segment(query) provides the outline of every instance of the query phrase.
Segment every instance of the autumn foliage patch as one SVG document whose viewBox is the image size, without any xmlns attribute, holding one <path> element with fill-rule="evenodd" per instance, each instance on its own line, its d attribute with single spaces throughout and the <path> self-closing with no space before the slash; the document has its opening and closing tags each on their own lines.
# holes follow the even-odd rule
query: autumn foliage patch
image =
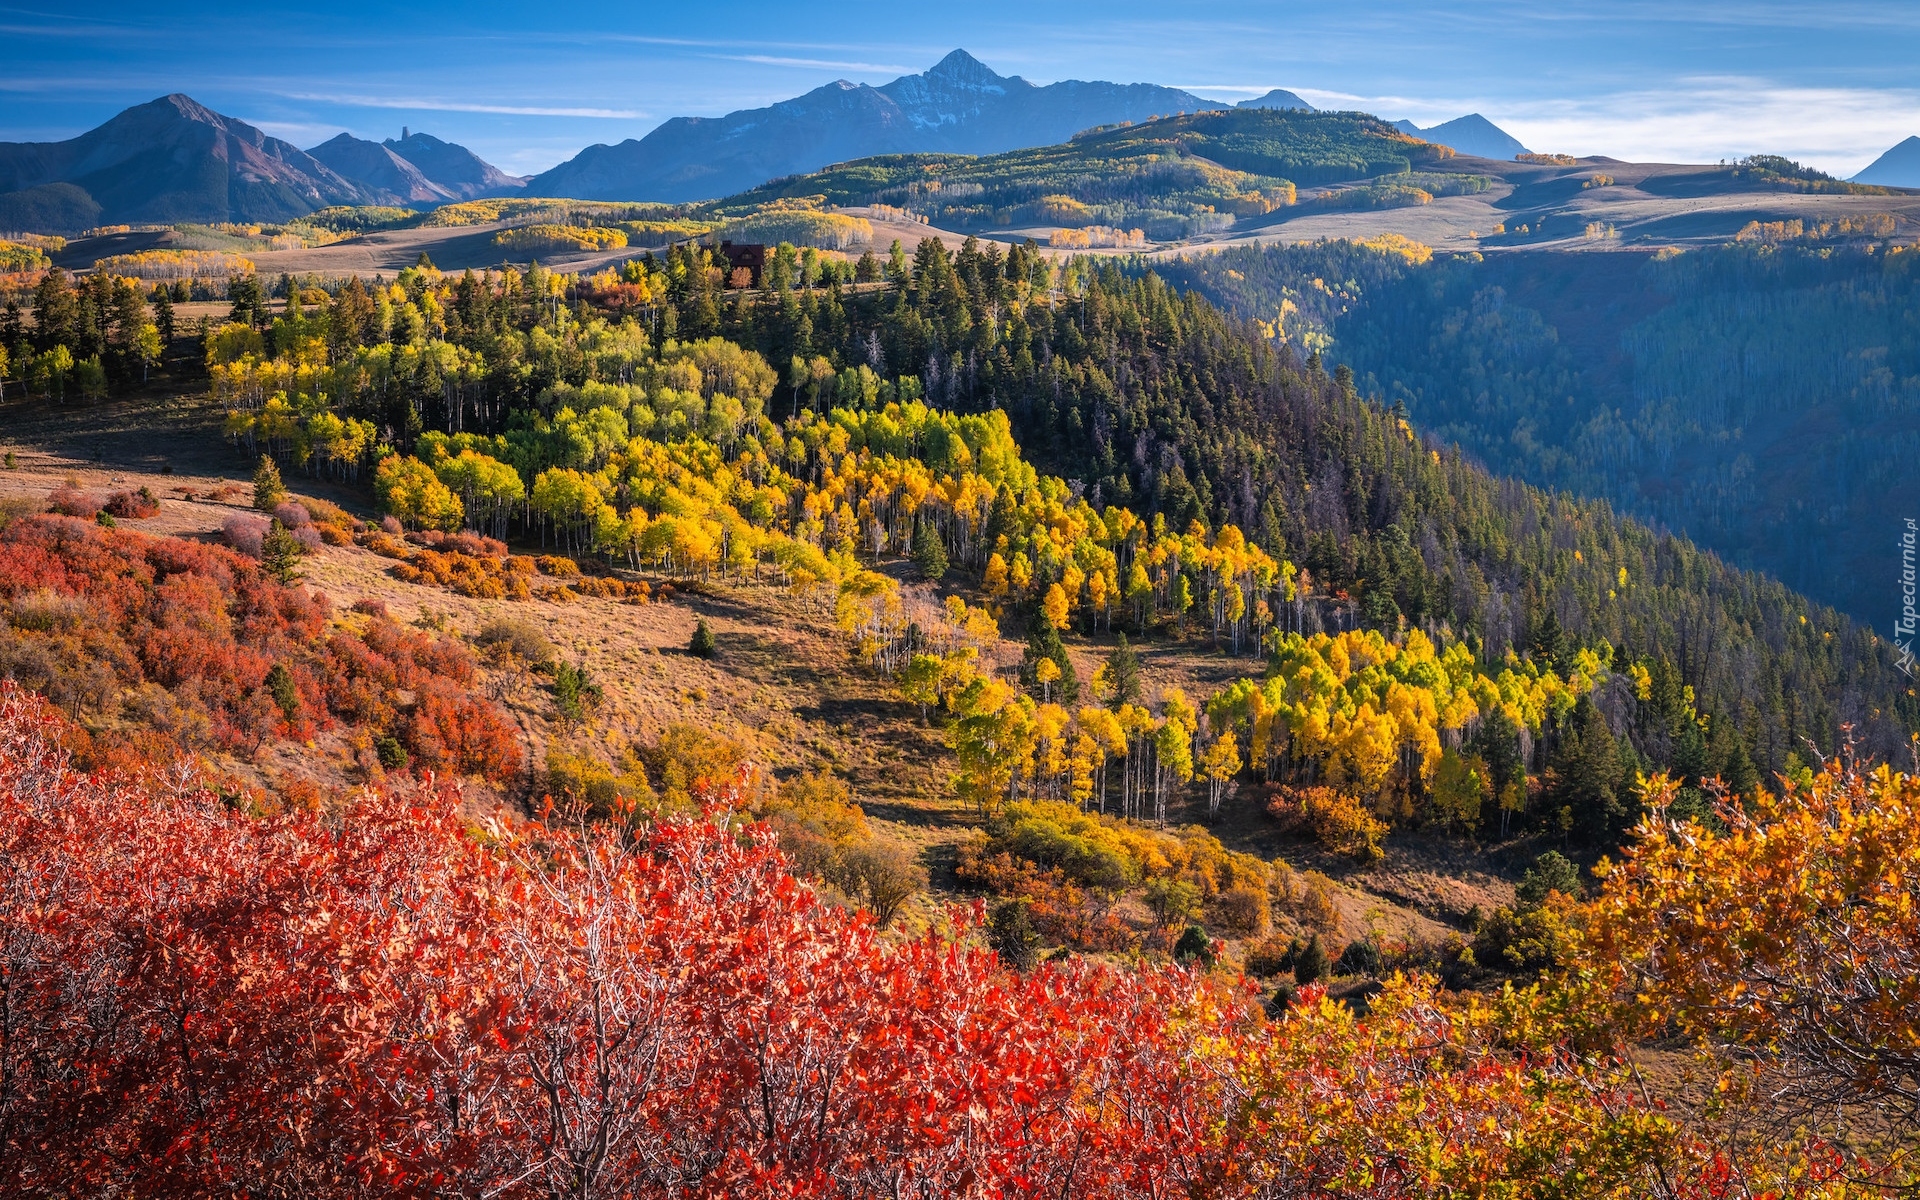
<svg viewBox="0 0 1920 1200">
<path fill-rule="evenodd" d="M 1750 1194 L 1743 1174 L 1634 1102 L 1610 1063 L 1564 1051 L 1549 1015 L 1522 995 L 1446 1001 L 1427 983 L 1394 981 L 1363 1020 L 1309 988 L 1281 1020 L 1266 1022 L 1240 992 L 1182 968 L 1121 969 L 1070 961 L 1015 974 L 963 939 L 883 943 L 866 917 L 823 904 L 789 875 L 768 833 L 738 829 L 725 809 L 637 830 L 586 825 L 462 826 L 450 796 L 425 788 L 365 794 L 345 813 L 241 816 L 174 768 L 78 776 L 63 757 L 58 712 L 7 683 L 0 692 L 0 1189 L 13 1196 L 132 1195 L 467 1196 L 1414 1197 L 1434 1194 L 1713 1197 Z"/>
<path fill-rule="evenodd" d="M 522 761 L 511 725 L 496 705 L 473 693 L 474 662 L 462 646 L 376 617 L 358 623 L 359 631 L 336 622 L 323 595 L 271 581 L 253 561 L 221 547 L 107 529 L 76 519 L 48 516 L 19 520 L 0 530 L 0 675 L 15 679 L 102 728 L 130 721 L 188 746 L 250 752 L 273 740 L 307 741 L 343 723 L 400 740 L 418 766 L 510 778 Z"/>
</svg>

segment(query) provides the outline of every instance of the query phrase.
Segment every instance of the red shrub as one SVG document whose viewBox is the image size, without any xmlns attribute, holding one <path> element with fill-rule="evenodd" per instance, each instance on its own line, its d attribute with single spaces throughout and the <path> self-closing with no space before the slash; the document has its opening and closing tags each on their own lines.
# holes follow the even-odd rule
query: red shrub
<svg viewBox="0 0 1920 1200">
<path fill-rule="evenodd" d="M 325 597 L 274 583 L 250 561 L 230 551 L 184 540 L 105 530 L 75 519 L 44 517 L 15 522 L 0 533 L 0 595 L 15 631 L 0 646 L 0 674 L 11 673 L 74 712 L 105 709 L 121 689 L 158 683 L 183 707 L 203 714 L 213 741 L 226 748 L 252 750 L 277 737 L 303 741 L 343 720 L 397 736 L 425 766 L 512 778 L 522 761 L 509 725 L 492 703 L 465 693 L 474 680 L 472 658 L 457 641 L 402 628 L 378 613 L 363 637 L 329 628 Z M 267 675 L 277 664 L 286 668 L 298 702 L 286 707 L 272 694 Z M 431 691 L 430 712 L 414 711 Z"/>
<path fill-rule="evenodd" d="M 105 505 L 105 511 L 117 519 L 144 519 L 156 515 L 160 508 L 159 502 L 145 486 L 136 491 L 119 491 L 110 496 Z"/>
<path fill-rule="evenodd" d="M 101 510 L 104 502 L 99 495 L 84 490 L 71 483 L 57 488 L 48 496 L 47 511 L 54 514 L 90 519 L 96 516 Z"/>
</svg>

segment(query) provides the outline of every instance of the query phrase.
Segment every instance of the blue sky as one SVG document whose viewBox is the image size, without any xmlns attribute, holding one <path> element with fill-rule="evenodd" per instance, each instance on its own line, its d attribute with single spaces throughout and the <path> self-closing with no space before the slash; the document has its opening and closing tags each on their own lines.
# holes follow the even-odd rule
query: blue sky
<svg viewBox="0 0 1920 1200">
<path fill-rule="evenodd" d="M 306 147 L 344 130 L 377 140 L 408 126 L 464 143 L 509 171 L 537 172 L 591 144 L 637 137 L 671 115 L 713 115 L 790 96 L 839 78 L 879 84 L 963 46 L 994 69 L 1040 82 L 1071 78 L 1156 82 L 1231 101 L 1283 86 L 1324 107 L 1354 107 L 1428 124 L 1478 110 L 1536 149 L 1657 161 L 1709 161 L 1757 151 L 1780 152 L 1845 175 L 1920 128 L 1920 1 L 1813 3 L 1566 0 L 1461 4 L 1370 3 L 1056 3 L 977 0 L 964 4 L 766 2 L 562 4 L 300 2 L 250 7 L 196 0 L 140 5 L 0 1 L 0 140 L 69 138 L 130 105 L 176 90 Z"/>
</svg>

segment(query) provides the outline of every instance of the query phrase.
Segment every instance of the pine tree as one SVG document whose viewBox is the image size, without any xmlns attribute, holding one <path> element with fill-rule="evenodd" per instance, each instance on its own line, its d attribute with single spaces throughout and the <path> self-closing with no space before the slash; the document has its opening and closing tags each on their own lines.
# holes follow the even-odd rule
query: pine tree
<svg viewBox="0 0 1920 1200">
<path fill-rule="evenodd" d="M 1131 647 L 1125 634 L 1121 632 L 1114 649 L 1106 659 L 1106 678 L 1111 694 L 1107 701 L 1110 708 L 1117 710 L 1125 705 L 1138 702 L 1142 692 L 1142 680 L 1141 659 Z"/>
<path fill-rule="evenodd" d="M 165 287 L 155 289 L 152 302 L 154 321 L 164 343 L 171 344 L 175 334 L 175 324 L 176 318 L 172 297 Z"/>
<path fill-rule="evenodd" d="M 262 542 L 261 563 L 264 572 L 281 584 L 289 584 L 298 578 L 298 566 L 305 549 L 298 539 L 276 518 L 271 521 L 269 529 Z"/>
<path fill-rule="evenodd" d="M 1587 696 L 1581 698 L 1567 721 L 1550 764 L 1554 778 L 1548 807 L 1568 810 L 1576 827 L 1595 844 L 1614 844 L 1630 824 L 1629 807 L 1621 798 L 1622 775 L 1619 746 L 1604 716 Z"/>
<path fill-rule="evenodd" d="M 707 659 L 713 658 L 717 651 L 715 639 L 710 627 L 704 618 L 699 618 L 689 644 L 689 653 L 698 658 Z"/>
<path fill-rule="evenodd" d="M 1024 657 L 1024 674 L 1030 682 L 1037 682 L 1037 664 L 1043 660 L 1053 662 L 1059 671 L 1057 687 L 1059 703 L 1071 708 L 1078 699 L 1078 681 L 1071 661 L 1060 638 L 1058 631 L 1043 610 L 1036 607 L 1029 628 L 1029 638 Z"/>
<path fill-rule="evenodd" d="M 911 548 L 912 561 L 925 579 L 938 582 L 948 570 L 948 560 L 943 540 L 930 522 L 916 519 Z"/>
<path fill-rule="evenodd" d="M 287 493 L 277 466 L 270 456 L 262 455 L 253 477 L 253 507 L 260 511 L 271 512 L 286 500 Z"/>
<path fill-rule="evenodd" d="M 1172 957 L 1178 962 L 1189 964 L 1197 963 L 1204 967 L 1211 967 L 1214 961 L 1214 955 L 1212 943 L 1201 926 L 1190 923 L 1172 948 Z"/>
<path fill-rule="evenodd" d="M 989 919 L 988 943 L 1006 966 L 1017 971 L 1028 971 L 1034 966 L 1038 956 L 1039 937 L 1033 928 L 1026 900 L 1017 899 L 1004 902 L 993 909 Z"/>
<path fill-rule="evenodd" d="M 1302 985 L 1316 982 L 1326 975 L 1328 968 L 1328 957 L 1320 939 L 1318 932 L 1311 935 L 1304 948 L 1295 956 L 1294 971 L 1296 981 Z"/>
</svg>

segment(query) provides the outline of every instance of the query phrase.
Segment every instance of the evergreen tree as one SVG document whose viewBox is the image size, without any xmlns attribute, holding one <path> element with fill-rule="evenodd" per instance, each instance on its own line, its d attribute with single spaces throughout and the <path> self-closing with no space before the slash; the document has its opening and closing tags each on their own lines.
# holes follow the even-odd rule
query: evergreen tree
<svg viewBox="0 0 1920 1200">
<path fill-rule="evenodd" d="M 1189 924 L 1172 947 L 1172 956 L 1176 962 L 1199 965 L 1210 968 L 1213 964 L 1215 957 L 1211 941 L 1202 927 L 1196 924 Z"/>
<path fill-rule="evenodd" d="M 1142 671 L 1140 657 L 1132 648 L 1125 634 L 1121 633 L 1112 652 L 1108 656 L 1105 662 L 1107 685 L 1111 692 L 1108 702 L 1110 708 L 1117 710 L 1126 704 L 1139 702 L 1142 692 Z"/>
<path fill-rule="evenodd" d="M 1024 972 L 1032 969 L 1038 959 L 1039 936 L 1033 928 L 1026 899 L 1013 899 L 997 905 L 990 914 L 987 938 L 989 945 L 1009 969 Z"/>
<path fill-rule="evenodd" d="M 271 512 L 286 499 L 287 495 L 278 466 L 270 456 L 262 455 L 253 477 L 253 507 L 259 511 Z"/>
<path fill-rule="evenodd" d="M 1572 899 L 1578 899 L 1581 894 L 1579 870 L 1573 863 L 1557 851 L 1549 850 L 1540 856 L 1526 872 L 1516 890 L 1516 899 L 1522 907 L 1536 908 L 1545 903 L 1549 893 L 1556 891 Z"/>
<path fill-rule="evenodd" d="M 699 618 L 689 644 L 689 654 L 702 659 L 712 659 L 717 652 L 716 642 L 710 627 L 704 618 Z"/>
<path fill-rule="evenodd" d="M 1023 674 L 1030 685 L 1037 682 L 1036 665 L 1043 660 L 1055 663 L 1059 673 L 1057 684 L 1049 684 L 1049 691 L 1057 689 L 1059 702 L 1071 709 L 1078 699 L 1078 681 L 1070 658 L 1056 628 L 1042 608 L 1036 606 L 1029 624 L 1029 636 L 1023 659 Z"/>
<path fill-rule="evenodd" d="M 930 522 L 916 518 L 911 547 L 911 557 L 916 567 L 925 579 L 937 582 L 945 575 L 949 564 L 943 540 Z"/>
<path fill-rule="evenodd" d="M 1304 985 L 1317 982 L 1327 974 L 1329 964 L 1328 957 L 1320 939 L 1318 932 L 1311 934 L 1306 944 L 1294 958 L 1294 972 L 1297 983 Z"/>
<path fill-rule="evenodd" d="M 1553 777 L 1548 798 L 1549 809 L 1568 812 L 1573 827 L 1594 845 L 1615 845 L 1631 823 L 1629 806 L 1620 792 L 1623 781 L 1618 743 L 1604 716 L 1587 696 L 1580 699 L 1563 727 L 1549 766 Z"/>
<path fill-rule="evenodd" d="M 264 572 L 282 584 L 290 584 L 298 578 L 298 566 L 304 551 L 302 544 L 276 517 L 270 523 L 269 529 L 262 541 L 261 564 Z"/>
<path fill-rule="evenodd" d="M 300 698 L 296 683 L 291 673 L 283 663 L 276 662 L 270 668 L 265 679 L 267 690 L 288 721 L 295 719 L 300 709 Z"/>
<path fill-rule="evenodd" d="M 1017 502 L 1009 486 L 1002 482 L 997 489 L 985 531 L 986 545 L 990 548 L 995 546 L 999 538 L 1013 532 L 1017 526 Z"/>
</svg>

